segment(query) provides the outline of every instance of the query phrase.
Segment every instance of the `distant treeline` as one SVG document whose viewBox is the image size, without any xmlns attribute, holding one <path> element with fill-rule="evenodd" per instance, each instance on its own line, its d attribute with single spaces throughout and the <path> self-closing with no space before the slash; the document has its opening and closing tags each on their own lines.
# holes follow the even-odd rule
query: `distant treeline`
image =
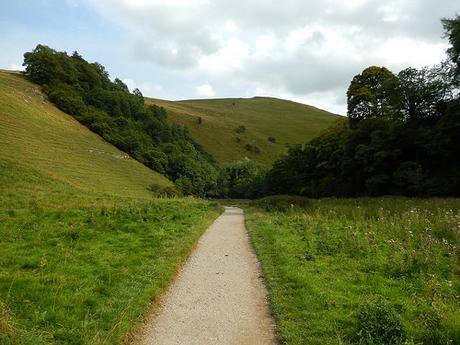
<svg viewBox="0 0 460 345">
<path fill-rule="evenodd" d="M 193 141 L 185 128 L 177 125 L 169 125 L 166 121 L 166 112 L 163 108 L 155 106 L 145 106 L 143 96 L 137 88 L 132 93 L 118 77 L 111 81 L 108 73 L 102 65 L 85 61 L 76 51 L 70 56 L 64 52 L 58 52 L 44 45 L 39 45 L 32 51 L 24 54 L 24 64 L 28 78 L 32 81 L 42 86 L 49 99 L 62 110 L 72 115 L 83 124 L 106 140 L 144 164 L 171 179 L 182 193 L 202 196 L 216 193 L 219 170 L 212 157 L 205 153 L 198 144 Z"/>
<path fill-rule="evenodd" d="M 278 160 L 266 176 L 265 194 L 295 194 L 313 197 L 336 196 L 345 197 L 392 194 L 412 196 L 460 196 L 460 190 L 460 15 L 451 20 L 443 20 L 446 36 L 451 44 L 448 52 L 448 61 L 431 68 L 408 68 L 396 74 L 383 67 L 369 67 L 353 78 L 347 92 L 348 108 L 348 119 L 327 130 L 304 146 L 291 147 L 287 155 Z"/>
</svg>

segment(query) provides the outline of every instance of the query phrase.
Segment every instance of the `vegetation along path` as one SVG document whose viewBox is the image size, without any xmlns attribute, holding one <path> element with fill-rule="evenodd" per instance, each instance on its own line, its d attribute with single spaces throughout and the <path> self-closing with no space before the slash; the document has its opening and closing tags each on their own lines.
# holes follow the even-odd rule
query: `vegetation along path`
<svg viewBox="0 0 460 345">
<path fill-rule="evenodd" d="M 139 343 L 143 345 L 196 344 L 204 345 L 209 344 L 275 344 L 274 325 L 270 315 L 266 299 L 266 292 L 260 277 L 260 270 L 257 259 L 253 251 L 245 228 L 243 211 L 238 208 L 226 207 L 225 211 L 206 232 L 201 238 L 195 251 L 179 273 L 176 279 L 165 296 L 160 307 L 143 329 Z"/>
</svg>

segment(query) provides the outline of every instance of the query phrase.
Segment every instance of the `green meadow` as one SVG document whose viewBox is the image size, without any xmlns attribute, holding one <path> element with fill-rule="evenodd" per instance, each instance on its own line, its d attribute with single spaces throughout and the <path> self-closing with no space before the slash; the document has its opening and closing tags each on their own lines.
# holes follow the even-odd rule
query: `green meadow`
<svg viewBox="0 0 460 345">
<path fill-rule="evenodd" d="M 247 227 L 262 266 L 281 343 L 293 345 L 310 344 L 420 344 L 435 345 L 460 344 L 460 261 L 459 257 L 460 235 L 460 199 L 412 199 L 389 197 L 381 198 L 304 200 L 278 198 L 275 202 L 268 199 L 254 202 L 246 209 Z"/>
</svg>

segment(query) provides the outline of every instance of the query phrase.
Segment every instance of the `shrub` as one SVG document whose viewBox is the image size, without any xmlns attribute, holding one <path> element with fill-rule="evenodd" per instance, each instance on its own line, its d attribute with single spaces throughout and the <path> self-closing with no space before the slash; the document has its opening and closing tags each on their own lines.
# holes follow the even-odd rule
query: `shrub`
<svg viewBox="0 0 460 345">
<path fill-rule="evenodd" d="M 285 212 L 291 209 L 298 208 L 306 209 L 311 206 L 310 200 L 307 198 L 299 196 L 283 195 L 274 195 L 251 201 L 250 205 L 253 206 L 258 207 L 270 212 L 272 211 Z"/>
<path fill-rule="evenodd" d="M 82 98 L 72 87 L 66 84 L 62 83 L 56 83 L 44 89 L 48 95 L 50 101 L 54 103 L 59 109 L 72 115 L 80 116 L 86 113 L 87 107 Z"/>
<path fill-rule="evenodd" d="M 246 144 L 245 147 L 246 150 L 250 152 L 256 153 L 256 154 L 260 153 L 260 149 L 256 146 L 250 144 Z"/>
<path fill-rule="evenodd" d="M 396 344 L 401 344 L 405 339 L 405 332 L 395 307 L 389 302 L 379 298 L 379 299 L 362 304 L 359 308 L 356 314 L 357 322 L 357 332 L 360 342 L 367 344 L 383 344 L 387 345 Z"/>
<path fill-rule="evenodd" d="M 220 196 L 234 198 L 254 198 L 262 196 L 265 189 L 264 185 L 265 183 L 266 167 L 248 159 L 246 159 L 227 166 L 221 170 L 219 178 Z"/>
<path fill-rule="evenodd" d="M 172 197 L 181 196 L 181 194 L 175 187 L 171 186 L 162 186 L 154 183 L 154 184 L 149 185 L 147 189 L 153 193 L 155 197 L 168 197 L 166 198 Z"/>
<path fill-rule="evenodd" d="M 235 133 L 236 132 L 240 134 L 245 132 L 246 131 L 246 127 L 243 125 L 240 126 L 235 129 Z"/>
</svg>

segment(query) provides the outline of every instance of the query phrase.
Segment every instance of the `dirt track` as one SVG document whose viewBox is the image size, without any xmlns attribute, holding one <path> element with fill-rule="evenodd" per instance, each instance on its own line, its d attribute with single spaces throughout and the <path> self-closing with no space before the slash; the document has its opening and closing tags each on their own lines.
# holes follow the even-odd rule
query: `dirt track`
<svg viewBox="0 0 460 345">
<path fill-rule="evenodd" d="M 260 271 L 257 259 L 252 250 L 244 224 L 244 216 L 242 210 L 234 207 L 226 207 L 225 213 L 220 216 L 201 238 L 194 252 L 181 270 L 161 302 L 161 306 L 144 327 L 137 343 L 141 345 L 167 345 L 180 344 L 185 345 L 230 344 L 239 345 L 275 344 L 274 325 L 267 305 L 265 288 L 260 278 Z"/>
</svg>

